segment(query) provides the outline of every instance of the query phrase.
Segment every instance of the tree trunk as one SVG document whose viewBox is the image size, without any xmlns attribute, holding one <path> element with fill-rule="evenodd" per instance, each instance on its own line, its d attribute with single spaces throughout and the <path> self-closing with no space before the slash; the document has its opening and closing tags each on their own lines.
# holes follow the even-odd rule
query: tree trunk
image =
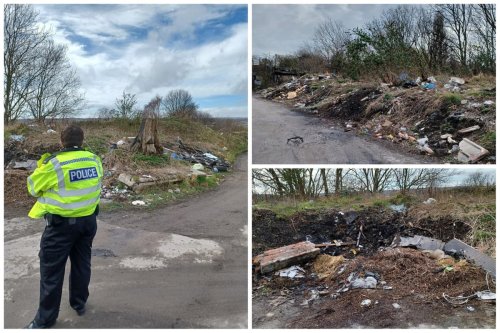
<svg viewBox="0 0 500 333">
<path fill-rule="evenodd" d="M 141 152 L 144 154 L 163 154 L 163 148 L 159 142 L 158 133 L 158 122 L 159 114 L 160 98 L 156 96 L 149 104 L 145 106 L 142 116 L 142 121 L 140 127 L 139 132 L 131 146 L 132 150 Z"/>
</svg>

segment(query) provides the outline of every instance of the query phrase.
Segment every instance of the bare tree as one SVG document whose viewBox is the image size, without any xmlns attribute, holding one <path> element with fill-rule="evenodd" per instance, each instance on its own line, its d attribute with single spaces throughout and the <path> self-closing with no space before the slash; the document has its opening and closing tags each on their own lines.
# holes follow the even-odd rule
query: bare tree
<svg viewBox="0 0 500 333">
<path fill-rule="evenodd" d="M 114 109 L 106 107 L 103 107 L 98 110 L 96 115 L 98 119 L 109 120 L 120 117 L 119 116 L 118 113 L 116 109 Z"/>
<path fill-rule="evenodd" d="M 391 181 L 392 169 L 368 168 L 363 168 L 361 169 L 351 169 L 351 174 L 357 181 L 360 190 L 372 193 L 382 192 L 390 185 Z"/>
<path fill-rule="evenodd" d="M 450 43 L 462 67 L 466 68 L 468 64 L 469 48 L 470 42 L 469 38 L 472 20 L 473 18 L 473 9 L 472 5 L 466 4 L 441 4 L 437 5 L 438 11 L 442 13 L 447 26 L 451 31 L 454 37 L 450 39 Z"/>
<path fill-rule="evenodd" d="M 429 47 L 429 66 L 431 70 L 439 70 L 443 69 L 448 58 L 448 39 L 444 25 L 444 15 L 439 11 L 435 13 L 434 19 L 432 25 L 432 30 L 430 42 Z"/>
<path fill-rule="evenodd" d="M 180 89 L 171 91 L 161 100 L 161 104 L 166 115 L 171 116 L 189 118 L 195 118 L 197 111 L 198 107 L 193 100 L 191 94 L 185 90 Z"/>
<path fill-rule="evenodd" d="M 496 5 L 492 4 L 479 4 L 473 6 L 474 9 L 472 23 L 474 28 L 474 32 L 477 37 L 477 47 L 476 45 L 477 52 L 476 56 L 484 67 L 495 73 L 496 67 Z"/>
<path fill-rule="evenodd" d="M 394 169 L 393 172 L 394 182 L 396 186 L 400 191 L 401 194 L 408 194 L 409 191 L 413 189 L 419 189 L 426 188 L 431 195 L 434 192 L 436 188 L 446 182 L 449 178 L 455 174 L 454 170 L 440 168 L 432 169 L 433 168 L 425 169 L 402 168 L 400 169 Z"/>
<path fill-rule="evenodd" d="M 80 93 L 80 81 L 75 72 L 72 68 L 66 56 L 66 47 L 60 45 L 56 45 L 52 40 L 48 40 L 38 47 L 38 57 L 32 62 L 31 71 L 35 72 L 30 88 L 30 92 L 25 101 L 28 109 L 34 119 L 42 123 L 48 118 L 53 118 L 72 115 L 78 111 L 83 104 L 84 100 L 83 94 Z"/>
<path fill-rule="evenodd" d="M 329 196 L 328 182 L 327 179 L 327 169 L 323 168 L 321 170 L 320 168 L 322 183 L 323 181 L 324 194 L 326 197 Z"/>
<path fill-rule="evenodd" d="M 309 198 L 318 196 L 323 188 L 324 189 L 321 179 L 321 174 L 320 170 L 311 168 L 303 169 L 276 169 L 271 168 L 267 169 L 254 169 L 252 175 L 252 179 L 255 185 L 260 187 L 266 191 L 282 196 L 291 196 L 303 198 Z"/>
<path fill-rule="evenodd" d="M 338 195 L 340 194 L 343 189 L 343 179 L 344 177 L 342 168 L 338 168 L 336 169 L 335 170 L 335 194 Z"/>
<path fill-rule="evenodd" d="M 124 119 L 128 119 L 132 118 L 136 116 L 136 111 L 134 108 L 137 103 L 136 95 L 135 94 L 127 93 L 123 91 L 121 98 L 117 98 L 115 102 L 116 112 L 117 116 L 120 118 Z"/>
<path fill-rule="evenodd" d="M 318 51 L 330 65 L 334 69 L 340 69 L 340 68 L 344 62 L 345 54 L 347 45 L 351 37 L 351 35 L 349 31 L 343 24 L 332 19 L 329 19 L 322 23 L 316 28 L 313 39 L 314 45 Z"/>
<path fill-rule="evenodd" d="M 492 186 L 495 182 L 495 176 L 491 174 L 486 173 L 480 170 L 478 170 L 467 176 L 464 180 L 462 184 L 462 186 L 469 187 L 474 189 L 478 189 L 485 188 Z"/>
<path fill-rule="evenodd" d="M 37 52 L 38 47 L 47 40 L 49 36 L 47 32 L 40 29 L 36 26 L 38 14 L 34 9 L 32 5 L 22 4 L 8 4 L 4 6 L 4 123 L 6 124 L 19 118 L 25 110 L 25 104 L 29 97 L 30 90 L 33 82 L 38 75 L 38 71 L 33 69 L 33 64 L 39 55 Z"/>
</svg>

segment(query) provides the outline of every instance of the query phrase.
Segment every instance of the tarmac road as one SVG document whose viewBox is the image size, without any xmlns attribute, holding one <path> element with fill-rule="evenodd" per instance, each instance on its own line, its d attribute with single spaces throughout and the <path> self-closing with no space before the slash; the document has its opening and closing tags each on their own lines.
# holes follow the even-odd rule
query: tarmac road
<svg viewBox="0 0 500 333">
<path fill-rule="evenodd" d="M 422 157 L 403 153 L 386 147 L 374 141 L 359 137 L 351 132 L 345 132 L 341 129 L 328 127 L 323 124 L 321 119 L 314 117 L 309 117 L 300 113 L 291 111 L 281 104 L 254 97 L 252 101 L 253 122 L 252 133 L 253 164 L 420 164 L 425 162 Z M 287 143 L 287 139 L 297 136 L 303 137 L 304 142 L 299 144 Z"/>
<path fill-rule="evenodd" d="M 101 214 L 98 218 L 98 229 L 93 248 L 96 255 L 92 260 L 93 269 L 87 313 L 79 318 L 69 305 L 66 276 L 59 318 L 54 328 L 247 328 L 247 157 L 243 156 L 238 162 L 233 173 L 226 178 L 219 188 L 177 204 L 154 210 L 127 211 Z M 5 279 L 4 322 L 6 328 L 22 328 L 34 317 L 37 308 L 39 288 L 38 248 L 43 226 L 43 221 L 34 221 L 24 217 L 5 219 Z"/>
</svg>

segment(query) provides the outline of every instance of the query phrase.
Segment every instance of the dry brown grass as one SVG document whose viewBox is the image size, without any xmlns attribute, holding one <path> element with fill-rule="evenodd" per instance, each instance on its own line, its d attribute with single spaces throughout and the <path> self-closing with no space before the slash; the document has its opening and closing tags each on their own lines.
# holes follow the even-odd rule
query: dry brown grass
<svg viewBox="0 0 500 333">
<path fill-rule="evenodd" d="M 428 218 L 437 219 L 443 217 L 452 217 L 468 224 L 472 228 L 467 237 L 466 242 L 493 257 L 496 257 L 496 222 L 496 204 L 494 191 L 456 191 L 450 190 L 448 191 L 438 191 L 432 195 L 438 201 L 434 204 L 428 205 L 421 203 L 415 205 L 411 207 L 408 213 L 408 217 L 413 219 L 417 222 Z M 426 198 L 422 194 L 421 199 Z"/>
</svg>

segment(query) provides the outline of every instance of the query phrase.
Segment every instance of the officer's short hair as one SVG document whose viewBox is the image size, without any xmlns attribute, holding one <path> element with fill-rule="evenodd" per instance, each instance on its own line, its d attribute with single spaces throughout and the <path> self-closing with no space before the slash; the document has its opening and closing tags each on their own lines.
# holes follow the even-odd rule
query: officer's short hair
<svg viewBox="0 0 500 333">
<path fill-rule="evenodd" d="M 61 140 L 62 144 L 65 148 L 77 146 L 79 147 L 83 146 L 84 134 L 83 130 L 79 127 L 75 125 L 71 125 L 67 127 L 61 132 Z"/>
</svg>

